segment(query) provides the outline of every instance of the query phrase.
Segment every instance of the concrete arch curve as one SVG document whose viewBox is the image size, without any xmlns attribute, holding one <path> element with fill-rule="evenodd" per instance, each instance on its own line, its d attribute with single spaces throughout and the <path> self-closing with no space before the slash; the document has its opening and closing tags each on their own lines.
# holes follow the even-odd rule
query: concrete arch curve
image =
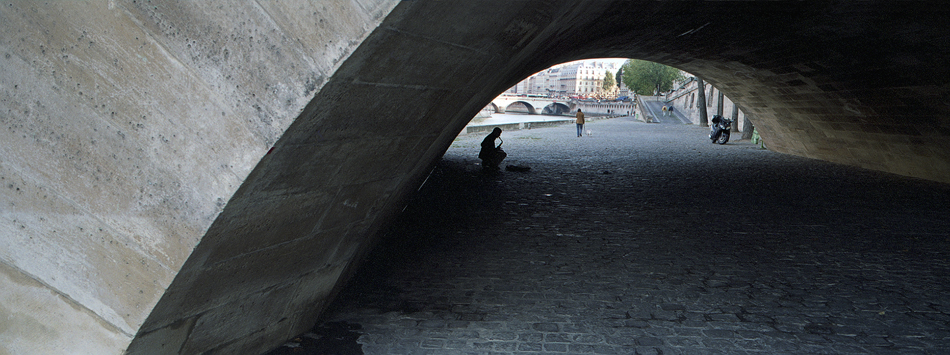
<svg viewBox="0 0 950 355">
<path fill-rule="evenodd" d="M 333 5 L 273 2 L 247 4 L 189 3 L 142 4 L 133 2 L 10 4 L 0 14 L 0 79 L 0 152 L 0 173 L 4 179 L 0 258 L 0 298 L 31 313 L 16 313 L 15 334 L 39 334 L 5 339 L 0 349 L 13 353 L 144 353 L 158 348 L 173 353 L 259 353 L 308 328 L 366 252 L 466 124 L 499 93 L 529 75 L 558 63 L 584 58 L 631 57 L 671 65 L 709 80 L 751 114 L 771 150 L 950 183 L 950 67 L 948 10 L 937 2 L 703 2 L 499 0 L 468 2 L 371 0 Z"/>
</svg>

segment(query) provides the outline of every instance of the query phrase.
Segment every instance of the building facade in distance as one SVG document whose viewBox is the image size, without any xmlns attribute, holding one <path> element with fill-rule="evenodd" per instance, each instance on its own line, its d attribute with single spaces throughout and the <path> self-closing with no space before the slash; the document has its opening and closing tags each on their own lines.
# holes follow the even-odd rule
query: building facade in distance
<svg viewBox="0 0 950 355">
<path fill-rule="evenodd" d="M 525 79 L 505 92 L 511 94 L 524 94 L 545 95 L 555 97 L 566 97 L 577 96 L 582 97 L 599 96 L 616 96 L 616 89 L 606 93 L 602 88 L 604 78 L 608 71 L 614 76 L 621 66 L 616 61 L 598 60 L 584 60 L 560 64 L 535 74 Z"/>
</svg>

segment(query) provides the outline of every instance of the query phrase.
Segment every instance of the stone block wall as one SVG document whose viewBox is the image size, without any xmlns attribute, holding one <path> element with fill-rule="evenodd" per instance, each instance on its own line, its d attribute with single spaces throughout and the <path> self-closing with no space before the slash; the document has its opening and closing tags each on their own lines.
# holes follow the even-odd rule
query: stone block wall
<svg viewBox="0 0 950 355">
<path fill-rule="evenodd" d="M 194 249 L 245 179 L 344 60 L 395 5 L 389 1 L 316 3 L 288 2 L 190 2 L 92 1 L 88 2 L 11 2 L 0 7 L 0 154 L 0 291 L 0 318 L 5 325 L 0 333 L 0 353 L 122 353 L 127 347 Z"/>
</svg>

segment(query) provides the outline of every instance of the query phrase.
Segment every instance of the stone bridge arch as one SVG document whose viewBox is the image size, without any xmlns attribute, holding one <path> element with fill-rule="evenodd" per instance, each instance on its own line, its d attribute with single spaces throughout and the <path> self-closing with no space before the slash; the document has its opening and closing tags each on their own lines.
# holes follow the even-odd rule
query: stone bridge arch
<svg viewBox="0 0 950 355">
<path fill-rule="evenodd" d="M 536 107 L 529 102 L 525 101 L 515 101 L 508 104 L 504 111 L 507 112 L 512 105 L 516 104 L 520 104 L 524 106 L 527 110 L 529 114 L 538 114 L 538 111 Z"/>
<path fill-rule="evenodd" d="M 134 2 L 11 4 L 0 9 L 0 114 L 0 173 L 4 182 L 0 195 L 0 300 L 4 319 L 17 319 L 2 335 L 0 349 L 12 353 L 147 353 L 259 353 L 310 327 L 380 231 L 390 222 L 463 127 L 493 96 L 531 74 L 558 63 L 594 57 L 632 57 L 675 66 L 713 83 L 751 114 L 771 150 L 950 183 L 950 114 L 946 9 L 939 3 L 844 2 L 796 3 L 775 2 L 503 1 L 456 2 L 379 0 L 329 5 L 296 3 L 169 3 L 148 5 Z"/>
<path fill-rule="evenodd" d="M 542 114 L 559 115 L 569 113 L 572 108 L 567 105 L 562 103 L 553 103 L 546 106 L 542 109 Z"/>
</svg>

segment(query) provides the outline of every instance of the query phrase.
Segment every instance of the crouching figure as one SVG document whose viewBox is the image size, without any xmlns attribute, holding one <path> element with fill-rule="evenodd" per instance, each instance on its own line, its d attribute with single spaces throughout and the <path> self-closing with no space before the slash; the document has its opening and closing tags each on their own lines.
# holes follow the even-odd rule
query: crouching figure
<svg viewBox="0 0 950 355">
<path fill-rule="evenodd" d="M 503 142 L 500 138 L 502 130 L 496 126 L 488 136 L 487 135 L 481 144 L 481 149 L 478 156 L 482 161 L 482 165 L 483 169 L 495 170 L 499 170 L 499 164 L 504 160 L 507 155 L 502 149 L 501 146 Z M 501 142 L 496 146 L 495 143 L 496 138 Z"/>
</svg>

